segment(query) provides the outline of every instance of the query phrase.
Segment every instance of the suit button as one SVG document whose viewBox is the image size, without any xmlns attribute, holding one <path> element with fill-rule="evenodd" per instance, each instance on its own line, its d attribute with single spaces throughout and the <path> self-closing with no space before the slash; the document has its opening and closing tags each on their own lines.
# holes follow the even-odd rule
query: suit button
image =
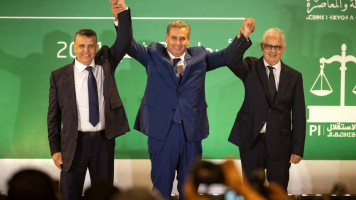
<svg viewBox="0 0 356 200">
<path fill-rule="evenodd" d="M 271 112 L 271 109 L 269 107 L 268 112 Z"/>
<path fill-rule="evenodd" d="M 178 91 L 177 94 L 179 97 L 181 93 Z"/>
<path fill-rule="evenodd" d="M 172 109 L 172 111 L 176 111 L 176 109 Z"/>
</svg>

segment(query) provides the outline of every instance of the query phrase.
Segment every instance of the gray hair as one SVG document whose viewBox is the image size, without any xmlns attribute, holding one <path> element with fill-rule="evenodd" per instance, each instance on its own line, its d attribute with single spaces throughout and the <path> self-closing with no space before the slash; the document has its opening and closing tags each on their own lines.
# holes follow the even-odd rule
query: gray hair
<svg viewBox="0 0 356 200">
<path fill-rule="evenodd" d="M 278 28 L 271 28 L 266 31 L 264 33 L 262 37 L 262 43 L 265 43 L 266 37 L 269 36 L 273 35 L 280 36 L 282 40 L 282 46 L 285 47 L 286 45 L 285 38 L 285 34 L 284 36 L 283 30 L 282 30 Z"/>
</svg>

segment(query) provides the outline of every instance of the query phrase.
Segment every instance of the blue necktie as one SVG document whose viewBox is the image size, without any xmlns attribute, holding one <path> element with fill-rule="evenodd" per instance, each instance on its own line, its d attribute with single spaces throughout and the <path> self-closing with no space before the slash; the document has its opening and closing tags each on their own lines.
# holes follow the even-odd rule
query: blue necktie
<svg viewBox="0 0 356 200">
<path fill-rule="evenodd" d="M 89 107 L 89 121 L 94 127 L 98 124 L 99 120 L 99 111 L 98 98 L 98 94 L 96 80 L 93 74 L 91 65 L 85 68 L 89 72 L 88 79 L 88 89 Z"/>
<path fill-rule="evenodd" d="M 174 112 L 173 120 L 175 123 L 179 123 L 182 122 L 182 118 L 180 109 L 179 102 L 176 107 L 175 114 Z M 178 84 L 180 81 L 180 76 L 176 66 L 177 64 L 181 59 L 179 58 L 174 58 L 173 60 L 173 64 L 175 73 L 178 80 Z"/>
<path fill-rule="evenodd" d="M 269 70 L 269 78 L 268 82 L 269 92 L 269 103 L 271 106 L 273 102 L 276 94 L 276 87 L 274 73 L 273 74 L 274 67 L 268 66 L 267 67 Z"/>
</svg>

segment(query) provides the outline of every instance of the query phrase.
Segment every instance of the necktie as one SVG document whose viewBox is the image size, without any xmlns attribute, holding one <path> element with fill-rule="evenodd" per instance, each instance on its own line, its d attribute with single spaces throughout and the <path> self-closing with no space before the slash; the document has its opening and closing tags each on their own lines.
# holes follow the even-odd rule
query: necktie
<svg viewBox="0 0 356 200">
<path fill-rule="evenodd" d="M 174 58 L 173 61 L 174 71 L 178 80 L 179 80 L 181 75 L 182 75 L 181 72 L 183 70 L 179 70 L 177 64 L 181 59 L 179 58 Z"/>
<path fill-rule="evenodd" d="M 269 70 L 268 89 L 269 87 L 269 104 L 271 105 L 273 103 L 275 95 L 276 95 L 276 87 L 274 73 L 273 74 L 274 67 L 268 66 L 267 66 Z"/>
<path fill-rule="evenodd" d="M 99 120 L 99 111 L 98 98 L 98 94 L 96 80 L 93 74 L 91 65 L 85 68 L 89 72 L 88 79 L 88 89 L 89 107 L 89 121 L 94 127 L 98 124 Z"/>
<path fill-rule="evenodd" d="M 182 121 L 181 110 L 180 112 L 180 107 L 179 102 L 176 107 L 176 109 L 173 117 L 173 121 L 176 123 L 180 123 Z M 180 72 L 179 74 L 176 64 L 177 66 L 177 63 L 182 59 L 178 58 L 174 58 L 173 61 L 174 70 L 179 84 L 180 80 Z"/>
<path fill-rule="evenodd" d="M 174 58 L 173 61 L 173 65 L 176 66 L 176 64 L 182 59 L 178 58 Z"/>
</svg>

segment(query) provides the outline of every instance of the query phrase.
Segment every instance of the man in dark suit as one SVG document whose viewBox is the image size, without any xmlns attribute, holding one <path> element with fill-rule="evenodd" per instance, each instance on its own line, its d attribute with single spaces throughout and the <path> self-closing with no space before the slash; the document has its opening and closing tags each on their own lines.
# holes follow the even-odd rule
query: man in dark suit
<svg viewBox="0 0 356 200">
<path fill-rule="evenodd" d="M 114 75 L 115 70 L 118 64 L 126 53 L 132 38 L 131 19 L 130 12 L 126 7 L 126 10 L 121 12 L 118 16 L 120 23 L 115 43 L 110 49 L 106 46 L 102 47 L 96 54 L 97 46 L 97 40 L 96 33 L 89 29 L 81 29 L 75 34 L 74 49 L 76 54 L 76 58 L 74 62 L 59 69 L 51 73 L 50 83 L 48 117 L 48 136 L 51 153 L 55 164 L 61 171 L 60 178 L 60 191 L 63 199 L 68 200 L 75 200 L 81 197 L 87 168 L 88 168 L 92 182 L 99 181 L 106 181 L 112 184 L 113 182 L 115 137 L 119 136 L 129 131 L 129 128 L 124 108 L 118 92 Z"/>
<path fill-rule="evenodd" d="M 137 116 L 134 128 L 148 136 L 148 147 L 151 163 L 151 179 L 155 188 L 159 190 L 165 198 L 170 198 L 175 174 L 177 170 L 178 188 L 180 199 L 183 199 L 182 187 L 189 168 L 195 159 L 202 156 L 202 148 L 201 141 L 209 135 L 209 129 L 207 115 L 207 104 L 205 98 L 205 74 L 206 72 L 226 65 L 227 53 L 230 47 L 217 52 L 210 53 L 203 47 L 188 47 L 190 39 L 190 25 L 178 20 L 170 23 L 167 28 L 166 37 L 166 41 L 167 47 L 159 43 L 154 42 L 148 47 L 141 45 L 133 40 L 129 49 L 128 54 L 142 64 L 145 68 L 147 75 L 147 82 L 146 89 Z"/>
<path fill-rule="evenodd" d="M 260 168 L 267 170 L 267 180 L 277 182 L 287 190 L 289 178 L 289 169 L 292 163 L 299 163 L 303 155 L 306 123 L 304 94 L 303 87 L 303 82 L 301 73 L 283 63 L 280 59 L 286 47 L 285 38 L 282 30 L 275 28 L 269 29 L 264 33 L 262 43 L 260 43 L 263 54 L 262 58 L 247 57 L 243 60 L 243 55 L 251 44 L 250 40 L 247 39 L 254 25 L 254 21 L 245 21 L 238 36 L 239 40 L 231 49 L 228 55 L 228 66 L 236 76 L 243 81 L 245 89 L 245 98 L 242 106 L 237 116 L 228 141 L 240 147 L 239 148 L 242 167 L 249 181 L 253 181 L 253 171 Z"/>
</svg>

